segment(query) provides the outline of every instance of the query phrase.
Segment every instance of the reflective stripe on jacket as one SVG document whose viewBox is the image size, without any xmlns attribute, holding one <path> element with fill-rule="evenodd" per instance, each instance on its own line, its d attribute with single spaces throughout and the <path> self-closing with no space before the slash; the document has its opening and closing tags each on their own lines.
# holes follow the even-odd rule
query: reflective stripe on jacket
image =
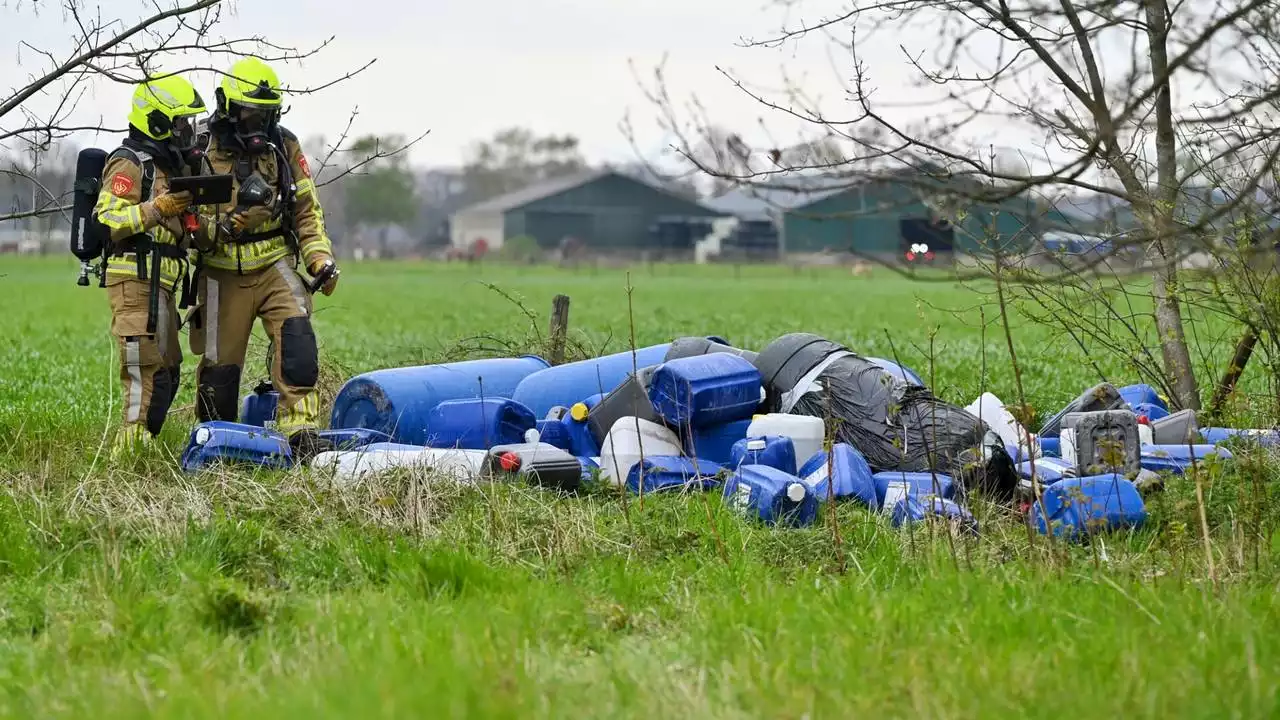
<svg viewBox="0 0 1280 720">
<path fill-rule="evenodd" d="M 332 246 L 325 228 L 323 213 L 307 161 L 297 140 L 291 134 L 285 133 L 283 151 L 288 159 L 296 188 L 294 214 L 299 251 L 304 264 L 310 266 L 316 259 L 333 256 Z M 203 261 L 207 267 L 245 273 L 260 271 L 291 255 L 287 239 L 283 235 L 247 243 L 228 243 L 211 222 L 209 236 L 202 239 Z M 215 132 L 210 141 L 208 159 L 215 173 L 236 175 L 237 152 L 221 145 Z M 280 176 L 275 152 L 266 152 L 252 159 L 252 170 L 279 191 Z M 245 234 L 261 234 L 281 229 L 282 217 L 275 217 L 244 229 Z M 215 208 L 201 208 L 203 212 L 226 218 L 236 207 L 235 201 Z M 239 177 L 235 178 L 235 194 L 239 189 Z"/>
<path fill-rule="evenodd" d="M 156 244 L 182 245 L 183 232 L 177 218 L 162 220 L 154 208 L 152 199 L 166 191 L 169 184 L 169 175 L 152 161 L 154 176 L 149 197 L 142 198 L 143 167 L 127 153 L 118 153 L 109 159 L 104 169 L 101 187 L 94 210 L 98 220 L 109 229 L 111 242 L 119 245 L 135 235 L 145 234 Z M 136 257 L 131 251 L 122 256 L 113 255 L 108 258 L 106 269 L 108 283 L 138 277 Z M 160 262 L 160 276 L 161 284 L 172 290 L 180 283 L 184 266 L 178 259 L 165 257 Z M 113 253 L 128 249 L 115 247 Z M 149 271 L 151 265 L 148 257 L 146 264 Z M 138 158 L 138 151 L 131 151 Z"/>
</svg>

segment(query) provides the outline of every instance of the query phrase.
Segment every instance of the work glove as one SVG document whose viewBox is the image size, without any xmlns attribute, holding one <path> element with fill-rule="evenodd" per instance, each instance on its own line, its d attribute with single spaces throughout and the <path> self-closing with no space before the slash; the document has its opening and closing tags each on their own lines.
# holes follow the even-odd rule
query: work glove
<svg viewBox="0 0 1280 720">
<path fill-rule="evenodd" d="M 232 232 L 238 236 L 247 229 L 255 227 L 270 220 L 273 215 L 272 209 L 265 207 L 252 207 L 241 210 L 233 211 L 229 217 L 227 223 Z"/>
<path fill-rule="evenodd" d="M 153 201 L 153 207 L 160 218 L 171 218 L 176 217 L 189 207 L 193 199 L 189 191 L 174 193 L 165 193 Z"/>
<path fill-rule="evenodd" d="M 326 255 L 321 255 L 311 261 L 308 267 L 308 271 L 313 278 L 316 277 L 323 267 L 328 263 L 334 263 L 333 259 Z M 335 274 L 319 289 L 327 296 L 331 296 L 335 290 L 339 275 Z"/>
</svg>

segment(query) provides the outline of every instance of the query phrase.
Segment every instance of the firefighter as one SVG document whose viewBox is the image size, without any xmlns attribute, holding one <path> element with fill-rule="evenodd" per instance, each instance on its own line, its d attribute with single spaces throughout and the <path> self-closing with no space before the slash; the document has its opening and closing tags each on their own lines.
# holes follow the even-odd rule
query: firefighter
<svg viewBox="0 0 1280 720">
<path fill-rule="evenodd" d="M 199 420 L 236 420 L 241 375 L 253 323 L 260 318 L 273 346 L 270 362 L 271 382 L 280 395 L 275 427 L 289 438 L 295 457 L 305 459 L 329 447 L 318 435 L 319 398 L 316 388 L 319 373 L 317 344 L 311 321 L 312 300 L 297 269 L 301 263 L 313 278 L 335 260 L 311 173 L 297 137 L 279 124 L 283 95 L 276 73 L 264 62 L 251 56 L 234 63 L 215 91 L 215 106 L 209 122 L 210 136 L 208 159 L 212 172 L 234 174 L 237 199 L 217 210 L 208 245 L 201 246 L 197 270 L 198 310 L 192 314 L 190 338 L 192 352 L 202 356 L 197 371 L 197 415 Z M 271 198 L 262 204 L 242 204 L 242 189 L 264 184 L 271 188 Z M 334 293 L 336 274 L 321 287 L 326 296 Z"/>
<path fill-rule="evenodd" d="M 111 330 L 119 345 L 124 402 L 124 423 L 111 450 L 116 456 L 150 442 L 160 432 L 179 386 L 182 351 L 179 341 L 175 298 L 187 278 L 186 249 L 191 229 L 183 224 L 192 198 L 188 192 L 172 193 L 167 190 L 172 177 L 195 174 L 201 167 L 190 159 L 199 157 L 196 118 L 207 110 L 202 99 L 191 83 L 176 75 L 148 80 L 136 86 L 128 119 L 128 138 L 107 158 L 93 214 L 109 234 L 104 275 L 112 315 Z"/>
</svg>

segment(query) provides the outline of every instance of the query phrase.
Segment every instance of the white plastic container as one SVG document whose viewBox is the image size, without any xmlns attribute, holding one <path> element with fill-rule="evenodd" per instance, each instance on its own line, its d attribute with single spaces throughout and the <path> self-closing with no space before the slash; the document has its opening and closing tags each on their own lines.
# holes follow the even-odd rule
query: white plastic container
<svg viewBox="0 0 1280 720">
<path fill-rule="evenodd" d="M 910 483 L 903 481 L 891 481 L 887 486 L 883 502 L 880 509 L 883 514 L 887 515 L 891 514 L 893 509 L 898 502 L 908 497 L 912 494 L 912 487 Z"/>
<path fill-rule="evenodd" d="M 1154 443 L 1153 429 L 1146 417 L 1139 418 L 1138 427 L 1138 431 L 1140 443 L 1142 447 L 1153 445 Z"/>
<path fill-rule="evenodd" d="M 346 451 L 331 451 L 320 453 L 312 460 L 311 467 L 323 471 L 332 471 L 335 480 L 342 484 L 347 484 L 363 477 L 368 477 L 398 469 L 437 473 L 460 482 L 476 482 L 480 476 L 488 452 L 482 450 L 424 448 L 420 450 L 362 449 Z"/>
<path fill-rule="evenodd" d="M 1027 435 L 1025 430 L 1008 410 L 1002 400 L 990 392 L 985 392 L 965 409 L 974 416 L 979 418 L 998 434 L 1005 445 L 1021 448 L 1024 460 L 1027 456 Z M 1030 457 L 1042 457 L 1038 439 L 1034 434 L 1031 438 Z"/>
<path fill-rule="evenodd" d="M 1077 455 L 1075 441 L 1075 429 L 1065 427 L 1060 430 L 1060 458 L 1074 467 L 1077 463 Z"/>
<path fill-rule="evenodd" d="M 616 485 L 624 483 L 632 467 L 644 457 L 669 456 L 683 456 L 683 448 L 677 435 L 665 426 L 633 416 L 624 416 L 614 422 L 602 443 L 600 458 L 601 477 Z"/>
<path fill-rule="evenodd" d="M 825 425 L 820 417 L 777 413 L 754 416 L 747 429 L 747 438 L 754 438 L 768 436 L 788 436 L 793 442 L 797 465 L 801 466 L 816 453 L 822 450 L 825 434 Z"/>
</svg>

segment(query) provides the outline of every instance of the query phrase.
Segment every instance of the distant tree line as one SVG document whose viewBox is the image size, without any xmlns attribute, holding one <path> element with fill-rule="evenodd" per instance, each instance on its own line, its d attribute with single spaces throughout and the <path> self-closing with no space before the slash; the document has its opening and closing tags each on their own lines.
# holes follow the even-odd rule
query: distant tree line
<svg viewBox="0 0 1280 720">
<path fill-rule="evenodd" d="M 411 146 L 403 136 L 372 134 L 348 139 L 345 134 L 332 143 L 323 136 L 309 138 L 304 144 L 316 170 L 327 226 L 342 247 L 374 251 L 383 256 L 425 251 L 448 243 L 448 218 L 460 208 L 533 185 L 592 169 L 573 134 L 540 134 L 523 127 L 510 127 L 469 146 L 461 168 L 415 167 L 404 152 L 387 153 L 384 149 Z M 0 213 L 17 213 L 48 206 L 53 198 L 69 203 L 76 157 L 80 147 L 65 141 L 53 143 L 38 154 L 0 156 Z M 697 198 L 697 190 L 690 182 L 667 178 L 651 168 L 634 164 L 620 169 L 688 197 Z M 58 215 L 40 219 L 41 225 L 66 227 L 66 218 Z M 115 142 L 115 137 L 106 137 L 97 144 L 104 146 Z"/>
</svg>

